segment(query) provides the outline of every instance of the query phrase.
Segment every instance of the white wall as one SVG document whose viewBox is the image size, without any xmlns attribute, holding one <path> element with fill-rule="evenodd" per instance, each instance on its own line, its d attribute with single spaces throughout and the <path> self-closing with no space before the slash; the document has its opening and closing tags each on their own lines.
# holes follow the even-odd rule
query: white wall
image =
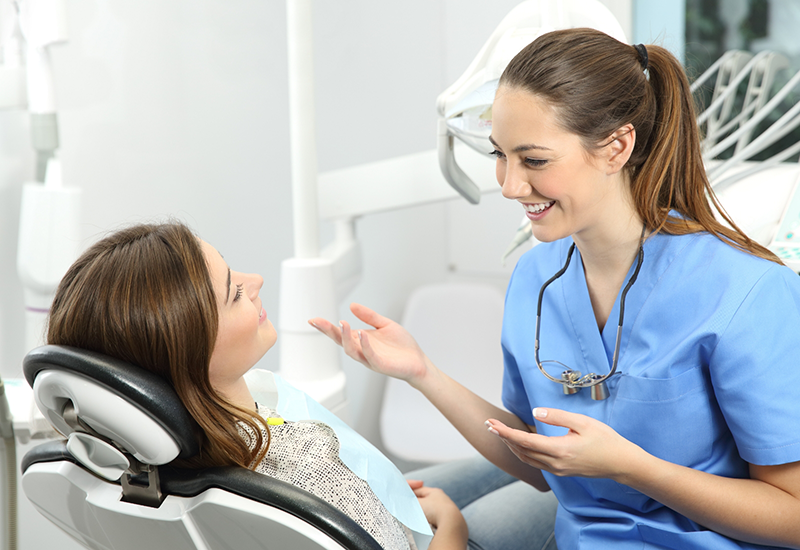
<svg viewBox="0 0 800 550">
<path fill-rule="evenodd" d="M 174 217 L 185 220 L 204 238 L 216 246 L 234 269 L 261 273 L 265 280 L 262 297 L 268 313 L 276 323 L 280 261 L 292 255 L 291 197 L 288 136 L 285 7 L 283 0 L 68 0 L 69 43 L 54 49 L 64 181 L 83 190 L 84 204 L 81 230 L 84 246 L 121 224 Z M 518 0 L 406 0 L 402 2 L 343 0 L 314 3 L 318 168 L 325 171 L 435 148 L 435 101 L 438 94 L 462 73 L 499 21 Z M 365 263 L 362 283 L 349 298 L 368 304 L 388 315 L 399 319 L 407 296 L 417 286 L 458 276 L 480 278 L 503 286 L 511 267 L 499 267 L 500 250 L 491 250 L 491 267 L 462 262 L 465 242 L 503 242 L 519 222 L 520 212 L 497 196 L 485 198 L 483 210 L 462 203 L 438 204 L 371 216 L 357 222 Z M 26 114 L 19 112 L 0 111 L 0 376 L 20 377 L 24 350 L 22 289 L 16 275 L 16 246 L 21 184 L 33 176 Z M 373 439 L 377 436 L 373 421 L 382 380 L 352 362 L 345 362 L 354 425 Z M 606 0 L 624 21 L 630 22 L 629 0 Z M 37 530 L 25 524 L 21 548 L 40 547 L 34 538 Z M 276 369 L 277 349 L 264 358 L 260 366 Z M 331 227 L 323 224 L 323 244 Z M 483 230 L 498 232 L 482 240 Z M 501 217 L 504 226 L 486 222 Z M 351 318 L 343 305 L 341 317 Z"/>
</svg>

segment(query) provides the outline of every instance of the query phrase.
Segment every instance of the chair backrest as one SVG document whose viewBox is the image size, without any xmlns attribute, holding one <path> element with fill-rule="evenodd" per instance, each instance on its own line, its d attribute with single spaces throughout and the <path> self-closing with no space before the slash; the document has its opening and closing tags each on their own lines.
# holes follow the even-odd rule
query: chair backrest
<svg viewBox="0 0 800 550">
<path fill-rule="evenodd" d="M 500 340 L 504 302 L 504 296 L 500 290 L 487 284 L 467 283 L 447 283 L 420 287 L 409 297 L 402 323 L 436 365 L 447 374 L 488 401 L 501 407 L 501 393 L 503 362 Z M 405 383 L 394 379 L 388 379 L 380 419 L 381 439 L 387 451 L 396 457 L 414 463 L 431 463 L 444 462 L 474 455 L 476 452 L 439 411 L 418 392 Z"/>
<path fill-rule="evenodd" d="M 164 464 L 178 456 L 189 457 L 198 452 L 197 426 L 167 382 L 141 368 L 99 354 L 60 346 L 45 346 L 32 351 L 24 360 L 25 377 L 34 389 L 35 399 L 47 418 L 67 439 L 38 445 L 23 458 L 22 488 L 37 510 L 88 548 L 116 550 L 152 547 L 176 550 L 247 548 L 340 549 L 379 550 L 379 544 L 351 518 L 319 498 L 288 483 L 239 467 L 208 468 L 200 470 L 175 468 Z"/>
</svg>

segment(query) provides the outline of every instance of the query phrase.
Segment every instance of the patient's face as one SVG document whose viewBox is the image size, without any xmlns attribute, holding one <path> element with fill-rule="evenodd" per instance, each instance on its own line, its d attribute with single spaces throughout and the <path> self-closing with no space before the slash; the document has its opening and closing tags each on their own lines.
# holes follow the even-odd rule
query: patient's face
<svg viewBox="0 0 800 550">
<path fill-rule="evenodd" d="M 213 387 L 224 394 L 229 386 L 238 382 L 241 378 L 274 344 L 277 338 L 276 332 L 263 307 L 259 294 L 263 281 L 262 276 L 255 274 L 248 274 L 232 271 L 217 250 L 206 242 L 200 241 L 208 264 L 217 300 L 219 315 L 219 326 L 216 342 L 210 363 L 209 372 L 210 381 Z"/>
</svg>

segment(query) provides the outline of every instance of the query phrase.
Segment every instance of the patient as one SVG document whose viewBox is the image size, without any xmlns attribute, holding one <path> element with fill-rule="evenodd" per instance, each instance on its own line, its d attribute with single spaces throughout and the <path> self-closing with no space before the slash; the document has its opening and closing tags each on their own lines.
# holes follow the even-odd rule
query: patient
<svg viewBox="0 0 800 550">
<path fill-rule="evenodd" d="M 275 343 L 277 336 L 258 295 L 264 280 L 258 275 L 232 271 L 218 252 L 179 222 L 150 225 L 137 225 L 117 232 L 92 245 L 70 268 L 59 285 L 51 310 L 47 337 L 48 343 L 91 350 L 135 364 L 159 375 L 171 383 L 184 405 L 202 429 L 199 454 L 178 464 L 185 467 L 239 465 L 291 483 L 318 496 L 350 516 L 386 549 L 408 549 L 412 545 L 401 523 L 389 513 L 365 481 L 356 476 L 339 458 L 339 441 L 331 428 L 320 422 L 287 422 L 277 412 L 255 403 L 243 376 Z M 411 484 L 428 520 L 436 530 L 431 549 L 466 548 L 467 528 L 459 510 L 440 490 Z"/>
</svg>

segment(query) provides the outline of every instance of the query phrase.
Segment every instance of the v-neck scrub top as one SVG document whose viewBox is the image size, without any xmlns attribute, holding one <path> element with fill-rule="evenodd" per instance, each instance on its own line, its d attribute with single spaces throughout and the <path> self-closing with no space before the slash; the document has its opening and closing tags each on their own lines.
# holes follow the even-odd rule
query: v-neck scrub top
<svg viewBox="0 0 800 550">
<path fill-rule="evenodd" d="M 506 298 L 502 338 L 505 365 L 503 399 L 506 408 L 545 435 L 563 435 L 567 430 L 534 421 L 532 407 L 552 407 L 586 415 L 606 423 L 622 436 L 661 459 L 720 476 L 748 478 L 748 464 L 774 465 L 800 461 L 800 277 L 789 268 L 746 254 L 705 233 L 682 236 L 655 234 L 644 242 L 644 259 L 639 276 L 627 294 L 617 373 L 608 382 L 610 398 L 594 402 L 587 388 L 574 395 L 564 395 L 561 385 L 545 379 L 534 360 L 535 319 L 539 287 L 563 267 L 572 238 L 538 245 L 520 259 L 510 282 Z M 559 501 L 555 535 L 560 550 L 596 548 L 653 548 L 692 549 L 763 548 L 736 541 L 708 530 L 637 491 L 611 480 L 544 475 Z M 539 360 L 556 360 L 581 373 L 607 374 L 611 367 L 619 315 L 619 295 L 602 333 L 598 329 L 590 300 L 580 255 L 577 249 L 565 274 L 545 289 L 541 318 Z M 558 379 L 565 367 L 554 365 L 547 371 Z"/>
</svg>

